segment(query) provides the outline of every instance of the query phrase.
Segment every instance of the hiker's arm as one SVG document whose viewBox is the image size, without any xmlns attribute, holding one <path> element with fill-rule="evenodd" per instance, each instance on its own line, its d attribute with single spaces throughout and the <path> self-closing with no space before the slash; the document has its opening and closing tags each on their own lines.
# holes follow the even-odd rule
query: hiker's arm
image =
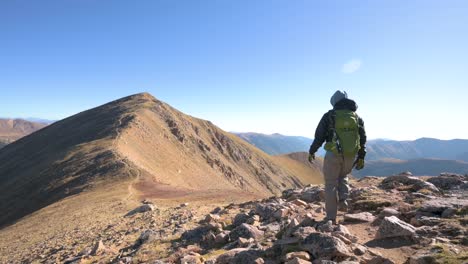
<svg viewBox="0 0 468 264">
<path fill-rule="evenodd" d="M 360 149 L 358 153 L 358 157 L 364 159 L 366 154 L 366 150 L 365 146 L 367 139 L 364 124 L 364 122 L 362 118 L 359 118 L 359 126 L 360 144 Z"/>
<path fill-rule="evenodd" d="M 317 152 L 317 151 L 322 145 L 326 139 L 327 138 L 328 128 L 328 113 L 324 114 L 318 125 L 316 129 L 315 136 L 314 140 L 309 150 L 309 154 L 313 154 Z"/>
</svg>

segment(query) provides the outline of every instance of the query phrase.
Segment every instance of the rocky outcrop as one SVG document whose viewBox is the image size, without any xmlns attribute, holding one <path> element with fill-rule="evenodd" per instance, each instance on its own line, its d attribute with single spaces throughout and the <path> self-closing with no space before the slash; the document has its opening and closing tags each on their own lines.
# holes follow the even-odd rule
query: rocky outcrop
<svg viewBox="0 0 468 264">
<path fill-rule="evenodd" d="M 381 223 L 376 235 L 376 239 L 381 239 L 397 237 L 407 238 L 411 238 L 415 235 L 416 231 L 415 227 L 399 219 L 395 215 L 390 217 L 385 217 Z"/>
</svg>

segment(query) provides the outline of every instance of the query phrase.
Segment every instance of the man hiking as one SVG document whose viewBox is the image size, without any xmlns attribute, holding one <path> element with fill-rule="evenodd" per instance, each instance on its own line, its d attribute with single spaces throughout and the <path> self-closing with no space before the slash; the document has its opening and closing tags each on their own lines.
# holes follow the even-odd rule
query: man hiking
<svg viewBox="0 0 468 264">
<path fill-rule="evenodd" d="M 366 135 L 363 120 L 355 113 L 357 109 L 357 104 L 352 100 L 347 98 L 347 92 L 336 91 L 330 101 L 333 107 L 333 109 L 324 114 L 317 127 L 315 134 L 315 138 L 309 150 L 309 160 L 311 163 L 315 156 L 316 151 L 326 142 L 325 146 L 326 154 L 324 160 L 323 170 L 325 183 L 326 221 L 330 220 L 336 225 L 336 217 L 338 208 L 342 211 L 346 211 L 348 206 L 347 201 L 349 189 L 347 175 L 351 172 L 354 166 L 358 171 L 364 167 Z"/>
</svg>

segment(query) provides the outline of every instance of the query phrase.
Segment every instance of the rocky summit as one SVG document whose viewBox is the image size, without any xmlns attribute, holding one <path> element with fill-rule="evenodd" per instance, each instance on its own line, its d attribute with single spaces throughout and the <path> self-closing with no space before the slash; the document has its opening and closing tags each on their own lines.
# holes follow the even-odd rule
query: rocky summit
<svg viewBox="0 0 468 264">
<path fill-rule="evenodd" d="M 232 204 L 209 209 L 208 205 L 196 207 L 189 203 L 170 207 L 161 206 L 149 200 L 144 201 L 119 219 L 94 234 L 94 239 L 87 244 L 81 244 L 77 241 L 62 240 L 60 246 L 52 247 L 56 237 L 41 243 L 40 248 L 31 251 L 28 256 L 13 261 L 27 262 L 38 256 L 43 263 L 61 262 L 66 263 L 283 263 L 369 263 L 466 263 L 468 259 L 468 203 L 466 183 L 468 177 L 461 175 L 450 177 L 444 175 L 427 179 L 399 175 L 384 178 L 368 177 L 351 181 L 350 206 L 348 212 L 339 212 L 337 224 L 324 220 L 323 185 L 310 185 L 304 188 L 288 189 L 280 196 L 237 204 Z M 451 186 L 450 190 L 435 187 L 430 182 L 452 181 L 452 177 L 457 177 L 456 186 Z M 9 262 L 3 255 L 2 262 Z M 34 252 L 43 252 L 35 257 Z M 446 186 L 442 183 L 436 186 Z"/>
</svg>

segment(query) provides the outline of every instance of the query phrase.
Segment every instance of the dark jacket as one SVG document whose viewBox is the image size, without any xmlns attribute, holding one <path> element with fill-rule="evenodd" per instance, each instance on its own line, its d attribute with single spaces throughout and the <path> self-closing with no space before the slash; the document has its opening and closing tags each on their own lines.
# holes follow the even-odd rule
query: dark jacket
<svg viewBox="0 0 468 264">
<path fill-rule="evenodd" d="M 330 112 L 326 112 L 323 116 L 318 125 L 315 134 L 315 138 L 310 148 L 309 153 L 314 154 L 323 144 L 328 138 L 329 128 L 329 123 L 330 117 L 329 119 Z M 364 126 L 364 121 L 359 116 L 358 123 L 359 121 L 360 149 L 358 155 L 359 158 L 364 158 L 366 154 L 365 146 L 367 138 L 366 139 L 366 134 Z M 335 104 L 333 110 L 349 110 L 355 112 L 357 109 L 357 105 L 354 100 L 348 99 L 342 99 Z"/>
</svg>

